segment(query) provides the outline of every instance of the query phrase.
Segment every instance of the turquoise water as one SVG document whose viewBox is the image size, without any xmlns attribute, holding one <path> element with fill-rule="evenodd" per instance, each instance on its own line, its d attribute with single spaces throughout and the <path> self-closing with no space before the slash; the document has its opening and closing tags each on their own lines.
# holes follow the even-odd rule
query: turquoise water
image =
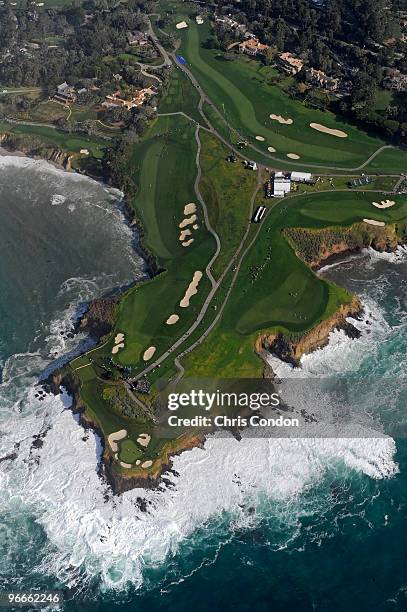
<svg viewBox="0 0 407 612">
<path fill-rule="evenodd" d="M 72 350 L 86 338 L 72 337 L 72 321 L 80 303 L 143 274 L 143 263 L 133 250 L 133 238 L 117 208 L 118 194 L 88 180 L 58 172 L 42 164 L 20 161 L 4 166 L 0 158 L 0 291 L 2 382 L 0 389 L 0 585 L 2 589 L 60 588 L 67 593 L 66 610 L 197 610 L 310 610 L 326 611 L 403 610 L 407 608 L 406 530 L 407 446 L 405 441 L 407 326 L 406 309 L 407 257 L 369 254 L 323 272 L 361 295 L 366 308 L 364 319 L 354 322 L 361 330 L 361 339 L 354 341 L 335 331 L 328 347 L 305 358 L 301 372 L 274 361 L 280 376 L 290 379 L 311 378 L 321 386 L 316 396 L 291 397 L 296 384 L 286 383 L 286 392 L 300 407 L 315 402 L 322 416 L 328 412 L 330 388 L 340 378 L 348 383 L 350 407 L 366 426 L 364 438 L 319 440 L 209 439 L 204 450 L 195 449 L 174 459 L 175 473 L 168 475 L 169 484 L 156 491 L 135 490 L 115 499 L 96 471 L 101 447 L 93 433 L 82 430 L 68 408 L 69 397 L 40 396 L 34 383 L 50 362 Z M 395 439 L 376 436 L 380 430 L 393 432 Z"/>
</svg>

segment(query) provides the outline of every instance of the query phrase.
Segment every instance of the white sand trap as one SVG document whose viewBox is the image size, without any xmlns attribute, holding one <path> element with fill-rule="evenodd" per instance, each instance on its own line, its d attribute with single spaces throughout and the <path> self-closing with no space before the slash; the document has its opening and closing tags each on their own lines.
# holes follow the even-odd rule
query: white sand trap
<svg viewBox="0 0 407 612">
<path fill-rule="evenodd" d="M 192 238 L 185 242 L 182 242 L 182 246 L 185 247 L 187 247 L 191 245 L 194 241 L 194 239 Z"/>
<path fill-rule="evenodd" d="M 369 219 L 364 218 L 363 221 L 368 224 L 381 227 L 385 226 L 385 222 Z"/>
<path fill-rule="evenodd" d="M 349 135 L 343 131 L 336 129 L 332 129 L 320 124 L 316 123 L 310 123 L 310 127 L 318 131 L 334 136 L 341 138 L 345 138 Z"/>
<path fill-rule="evenodd" d="M 176 29 L 184 29 L 188 27 L 188 24 L 184 21 L 180 22 L 176 24 Z"/>
<path fill-rule="evenodd" d="M 300 156 L 297 154 L 293 153 L 289 153 L 288 152 L 287 157 L 291 159 L 296 160 L 300 159 Z"/>
<path fill-rule="evenodd" d="M 180 307 L 184 308 L 188 307 L 190 302 L 190 298 L 197 293 L 197 288 L 200 281 L 203 275 L 201 271 L 196 271 L 190 284 L 183 298 L 180 302 Z"/>
<path fill-rule="evenodd" d="M 168 325 L 172 325 L 178 322 L 179 318 L 180 317 L 176 314 L 173 314 L 167 319 L 166 324 Z"/>
<path fill-rule="evenodd" d="M 137 439 L 137 443 L 144 447 L 147 447 L 151 440 L 151 436 L 150 435 L 146 433 L 143 433 L 139 435 Z"/>
<path fill-rule="evenodd" d="M 276 152 L 276 149 L 274 147 L 270 146 L 269 145 L 268 150 L 271 154 L 272 153 Z"/>
<path fill-rule="evenodd" d="M 156 351 L 156 347 L 154 346 L 149 346 L 151 347 L 147 348 L 143 355 L 143 360 L 146 361 L 150 360 L 152 358 Z"/>
<path fill-rule="evenodd" d="M 194 230 L 198 230 L 199 228 L 199 224 L 194 224 L 193 227 Z"/>
<path fill-rule="evenodd" d="M 184 207 L 184 215 L 190 215 L 196 212 L 196 204 L 192 202 L 187 204 Z"/>
<path fill-rule="evenodd" d="M 190 229 L 185 229 L 187 230 L 182 230 L 180 233 L 179 240 L 182 242 L 184 242 L 188 236 L 190 236 L 192 233 Z"/>
<path fill-rule="evenodd" d="M 136 460 L 136 464 L 137 466 L 140 465 L 141 461 L 142 460 L 137 459 L 139 460 Z"/>
<path fill-rule="evenodd" d="M 265 141 L 265 138 L 261 136 L 258 135 L 254 138 L 256 138 L 256 140 L 263 142 Z"/>
<path fill-rule="evenodd" d="M 182 229 L 187 226 L 191 224 L 194 224 L 197 219 L 197 218 L 196 214 L 194 214 L 184 219 L 183 220 L 179 225 L 179 228 Z"/>
<path fill-rule="evenodd" d="M 394 201 L 388 200 L 384 200 L 379 203 L 375 202 L 372 202 L 372 205 L 376 207 L 376 208 L 383 209 L 389 208 L 395 205 L 397 203 Z"/>
<path fill-rule="evenodd" d="M 131 468 L 132 466 L 131 464 L 120 461 L 120 466 L 127 469 Z"/>
<path fill-rule="evenodd" d="M 286 119 L 280 115 L 270 114 L 270 118 L 284 125 L 289 125 L 293 124 L 293 120 L 290 118 Z"/>
<path fill-rule="evenodd" d="M 118 448 L 117 442 L 127 437 L 127 430 L 123 429 L 116 432 L 111 433 L 108 437 L 108 442 L 111 449 L 114 453 L 117 453 L 119 449 Z"/>
<path fill-rule="evenodd" d="M 124 343 L 120 343 L 116 345 L 112 348 L 112 354 L 116 354 L 118 353 L 120 349 L 124 348 Z"/>
<path fill-rule="evenodd" d="M 152 466 L 153 462 L 152 460 L 146 460 L 148 461 L 144 461 L 141 465 L 142 468 L 148 468 Z"/>
<path fill-rule="evenodd" d="M 122 333 L 118 333 L 115 337 L 115 341 L 114 339 L 115 344 L 118 344 L 123 342 L 125 338 L 124 334 Z"/>
</svg>

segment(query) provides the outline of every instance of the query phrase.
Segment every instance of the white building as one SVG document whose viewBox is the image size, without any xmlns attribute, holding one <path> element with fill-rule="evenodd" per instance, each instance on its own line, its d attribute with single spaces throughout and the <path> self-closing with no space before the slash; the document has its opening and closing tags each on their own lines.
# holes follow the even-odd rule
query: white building
<svg viewBox="0 0 407 612">
<path fill-rule="evenodd" d="M 290 192 L 291 188 L 291 179 L 286 177 L 283 172 L 276 172 L 274 175 L 272 197 L 283 197 Z"/>
<path fill-rule="evenodd" d="M 311 181 L 312 175 L 311 173 L 303 172 L 295 172 L 295 171 L 291 173 L 291 180 L 292 182 L 296 182 L 305 183 Z"/>
</svg>

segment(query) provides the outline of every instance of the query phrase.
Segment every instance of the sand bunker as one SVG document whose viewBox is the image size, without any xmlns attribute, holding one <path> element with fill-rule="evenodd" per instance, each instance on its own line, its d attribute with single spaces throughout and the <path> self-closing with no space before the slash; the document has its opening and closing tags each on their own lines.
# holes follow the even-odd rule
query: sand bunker
<svg viewBox="0 0 407 612">
<path fill-rule="evenodd" d="M 148 461 L 144 461 L 141 465 L 142 468 L 148 468 L 152 466 L 153 462 L 152 460 L 146 460 Z"/>
<path fill-rule="evenodd" d="M 194 203 L 189 203 L 185 205 L 184 210 L 184 215 L 190 215 L 196 212 L 196 204 Z"/>
<path fill-rule="evenodd" d="M 127 469 L 131 468 L 132 466 L 131 464 L 120 461 L 120 466 Z"/>
<path fill-rule="evenodd" d="M 376 207 L 376 208 L 383 209 L 389 208 L 395 205 L 396 202 L 394 201 L 388 200 L 384 200 L 379 203 L 375 202 L 372 202 L 372 205 Z"/>
<path fill-rule="evenodd" d="M 317 123 L 310 123 L 310 127 L 318 131 L 334 136 L 341 138 L 345 138 L 349 135 L 343 131 L 336 129 L 332 129 Z"/>
<path fill-rule="evenodd" d="M 198 224 L 194 224 L 193 227 L 194 230 L 198 230 L 199 229 L 199 225 Z"/>
<path fill-rule="evenodd" d="M 289 153 L 288 152 L 287 157 L 291 159 L 296 160 L 300 159 L 300 156 L 294 153 Z"/>
<path fill-rule="evenodd" d="M 117 453 L 119 449 L 118 448 L 117 442 L 127 437 L 127 430 L 123 429 L 116 432 L 111 433 L 108 437 L 108 442 L 111 449 L 114 453 Z"/>
<path fill-rule="evenodd" d="M 137 443 L 146 448 L 151 440 L 151 436 L 149 434 L 143 433 L 139 435 L 137 439 Z"/>
<path fill-rule="evenodd" d="M 262 142 L 266 139 L 264 137 L 258 135 L 254 138 L 257 138 L 255 139 Z"/>
<path fill-rule="evenodd" d="M 116 354 L 118 353 L 120 349 L 124 348 L 124 343 L 120 343 L 116 345 L 112 348 L 112 354 Z"/>
<path fill-rule="evenodd" d="M 180 22 L 176 24 L 176 29 L 184 29 L 188 27 L 188 24 L 184 21 Z"/>
<path fill-rule="evenodd" d="M 147 348 L 143 355 L 143 360 L 146 361 L 150 360 L 152 358 L 156 351 L 156 347 L 154 346 L 149 346 L 151 347 Z"/>
<path fill-rule="evenodd" d="M 173 314 L 167 319 L 166 324 L 168 325 L 172 325 L 178 322 L 179 318 L 180 317 L 176 314 Z"/>
<path fill-rule="evenodd" d="M 194 224 L 197 219 L 197 218 L 196 214 L 191 215 L 191 216 L 184 219 L 183 220 L 179 225 L 180 230 L 181 229 L 191 224 Z"/>
<path fill-rule="evenodd" d="M 115 337 L 115 341 L 114 339 L 115 344 L 121 343 L 123 342 L 125 337 L 123 333 L 118 333 Z"/>
<path fill-rule="evenodd" d="M 180 233 L 179 239 L 181 242 L 185 241 L 187 237 L 191 235 L 192 233 L 190 229 L 185 229 L 187 230 L 182 230 Z"/>
<path fill-rule="evenodd" d="M 183 298 L 180 302 L 180 307 L 184 308 L 188 307 L 190 302 L 190 298 L 197 293 L 197 288 L 200 281 L 203 275 L 201 271 L 196 271 L 190 284 Z"/>
<path fill-rule="evenodd" d="M 187 247 L 194 242 L 194 239 L 192 238 L 185 242 L 182 242 L 182 246 L 185 247 Z"/>
<path fill-rule="evenodd" d="M 381 227 L 385 226 L 385 222 L 378 221 L 370 219 L 368 219 L 364 218 L 363 221 L 368 224 Z"/>
<path fill-rule="evenodd" d="M 286 119 L 280 115 L 270 114 L 270 118 L 280 123 L 280 124 L 289 125 L 293 124 L 293 120 L 290 118 Z"/>
<path fill-rule="evenodd" d="M 268 150 L 271 154 L 272 153 L 276 152 L 276 149 L 274 147 L 270 146 L 269 145 Z"/>
</svg>

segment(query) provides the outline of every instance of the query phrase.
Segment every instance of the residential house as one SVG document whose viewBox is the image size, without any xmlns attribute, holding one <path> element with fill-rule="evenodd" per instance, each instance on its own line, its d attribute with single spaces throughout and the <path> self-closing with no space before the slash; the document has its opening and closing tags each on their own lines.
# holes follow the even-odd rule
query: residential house
<svg viewBox="0 0 407 612">
<path fill-rule="evenodd" d="M 322 70 L 318 70 L 314 68 L 308 68 L 305 73 L 307 82 L 308 82 L 317 87 L 323 89 L 330 91 L 337 91 L 340 82 L 338 78 L 334 78 L 327 75 Z"/>
<path fill-rule="evenodd" d="M 141 32 L 142 31 L 137 31 L 133 33 L 129 31 L 126 34 L 127 40 L 129 45 L 132 46 L 144 46 L 148 43 L 148 39 L 145 33 Z"/>
<path fill-rule="evenodd" d="M 293 75 L 298 73 L 302 68 L 304 64 L 303 60 L 295 56 L 289 52 L 284 52 L 279 55 L 277 61 L 278 66 L 282 68 L 286 72 Z"/>
<path fill-rule="evenodd" d="M 148 96 L 152 96 L 157 93 L 153 87 L 149 87 L 138 90 L 134 92 L 131 99 L 126 99 L 122 97 L 122 92 L 119 90 L 110 95 L 107 95 L 105 101 L 102 105 L 106 107 L 123 107 L 129 110 L 135 107 L 141 106 L 145 101 Z"/>
<path fill-rule="evenodd" d="M 396 69 L 389 69 L 383 82 L 384 87 L 394 90 L 398 92 L 407 92 L 407 75 Z"/>
<path fill-rule="evenodd" d="M 75 91 L 73 87 L 68 85 L 67 82 L 65 82 L 57 86 L 57 92 L 53 95 L 53 100 L 63 104 L 68 105 L 72 103 L 75 103 L 76 99 Z"/>
<path fill-rule="evenodd" d="M 255 38 L 251 38 L 242 42 L 238 44 L 239 52 L 244 53 L 251 56 L 263 55 L 264 56 L 269 46 L 261 43 Z"/>
</svg>

